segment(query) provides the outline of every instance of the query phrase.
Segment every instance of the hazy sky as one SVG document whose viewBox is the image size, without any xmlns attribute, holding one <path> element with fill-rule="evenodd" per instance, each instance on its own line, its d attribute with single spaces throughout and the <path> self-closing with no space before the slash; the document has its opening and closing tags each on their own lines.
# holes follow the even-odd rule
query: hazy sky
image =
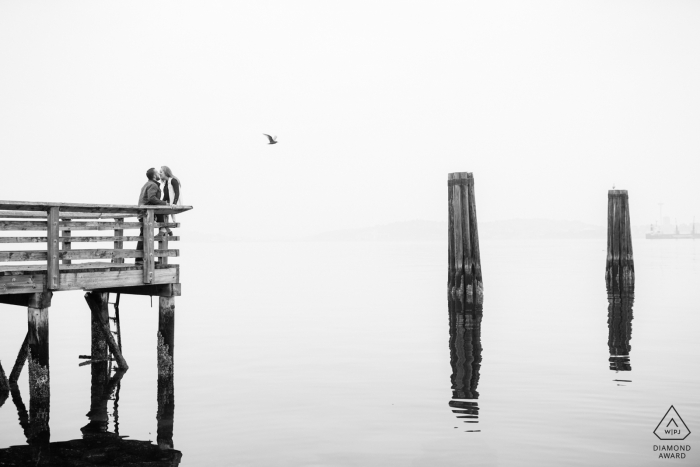
<svg viewBox="0 0 700 467">
<path fill-rule="evenodd" d="M 447 173 L 468 170 L 475 175 L 479 221 L 518 218 L 570 219 L 605 225 L 608 188 L 629 189 L 633 225 L 655 221 L 663 200 L 665 214 L 687 223 L 700 213 L 700 1 L 465 2 L 299 1 L 36 2 L 23 0 L 0 2 L 0 199 L 135 204 L 148 167 L 168 164 L 183 182 L 185 200 L 196 209 L 180 218 L 185 228 L 257 237 L 312 233 L 415 219 L 446 220 L 447 211 Z M 262 133 L 277 135 L 280 143 L 270 147 Z"/>
</svg>

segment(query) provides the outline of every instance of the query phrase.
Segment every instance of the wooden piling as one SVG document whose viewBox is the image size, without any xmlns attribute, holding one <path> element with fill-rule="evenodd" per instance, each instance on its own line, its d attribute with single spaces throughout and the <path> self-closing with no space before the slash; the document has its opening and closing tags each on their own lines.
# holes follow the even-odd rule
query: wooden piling
<svg viewBox="0 0 700 467">
<path fill-rule="evenodd" d="M 609 290 L 629 292 L 633 292 L 635 280 L 633 254 L 631 236 L 631 228 L 629 211 L 628 194 L 626 190 L 608 190 L 608 220 L 607 243 L 606 276 L 606 284 Z"/>
<path fill-rule="evenodd" d="M 158 347 L 158 387 L 157 438 L 158 445 L 163 449 L 173 449 L 174 399 L 174 342 L 175 320 L 175 297 L 159 297 L 159 306 Z"/>
<path fill-rule="evenodd" d="M 92 302 L 91 309 L 91 358 L 93 361 L 98 360 L 106 361 L 109 357 L 109 349 L 106 337 L 102 328 L 102 322 L 109 323 L 108 301 L 109 297 L 108 293 L 93 292 L 89 292 L 90 296 L 89 301 L 86 296 L 88 303 Z"/>
<path fill-rule="evenodd" d="M 128 366 L 117 343 L 112 335 L 109 324 L 109 318 L 107 310 L 108 302 L 108 293 L 92 292 L 85 293 L 85 298 L 92 312 L 93 325 L 92 329 L 102 333 L 102 337 L 110 351 L 114 357 L 120 369 L 128 370 Z M 100 347 L 98 350 L 101 356 L 105 355 Z M 93 361 L 95 358 L 95 354 L 92 354 Z M 98 338 L 98 346 L 101 345 Z"/>
<path fill-rule="evenodd" d="M 448 297 L 459 301 L 459 306 L 465 310 L 471 310 L 478 306 L 483 304 L 483 285 L 480 261 L 480 254 L 474 188 L 474 181 L 472 173 L 461 172 L 448 174 Z"/>
<path fill-rule="evenodd" d="M 28 357 L 30 404 L 30 430 L 28 442 L 31 444 L 42 445 L 48 444 L 50 436 L 49 423 L 50 389 L 49 354 L 49 332 L 48 307 L 35 307 L 43 305 L 39 296 L 36 301 L 28 306 L 28 341 L 29 353 Z"/>
</svg>

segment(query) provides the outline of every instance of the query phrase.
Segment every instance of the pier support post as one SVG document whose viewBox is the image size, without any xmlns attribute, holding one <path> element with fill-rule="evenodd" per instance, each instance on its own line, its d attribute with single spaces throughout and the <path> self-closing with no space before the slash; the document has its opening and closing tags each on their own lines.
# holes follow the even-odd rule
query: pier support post
<svg viewBox="0 0 700 467">
<path fill-rule="evenodd" d="M 170 449 L 174 448 L 173 439 L 174 405 L 174 342 L 175 320 L 175 297 L 159 297 L 159 319 L 157 352 L 158 350 L 158 387 L 157 440 L 159 446 L 163 449 Z"/>
<path fill-rule="evenodd" d="M 472 173 L 459 172 L 448 174 L 448 216 L 449 220 L 448 245 L 448 297 L 459 301 L 459 306 L 464 310 L 473 310 L 476 306 L 483 305 L 483 286 L 480 261 L 480 255 L 474 189 L 474 181 Z"/>
<path fill-rule="evenodd" d="M 628 198 L 627 190 L 608 190 L 608 220 L 606 274 L 606 284 L 609 290 L 624 292 L 633 291 L 635 279 Z"/>
<path fill-rule="evenodd" d="M 98 360 L 105 360 L 109 358 L 109 351 L 107 339 L 102 328 L 102 323 L 109 323 L 108 303 L 109 293 L 92 292 L 85 295 L 91 309 L 91 358 L 93 361 Z M 88 294 L 91 296 L 88 299 Z"/>
<path fill-rule="evenodd" d="M 34 294 L 28 308 L 28 343 L 29 353 L 28 358 L 30 405 L 30 426 L 28 442 L 36 446 L 48 446 L 50 438 L 49 421 L 50 395 L 49 348 L 49 320 L 48 313 L 49 307 L 44 296 L 51 292 Z"/>
</svg>

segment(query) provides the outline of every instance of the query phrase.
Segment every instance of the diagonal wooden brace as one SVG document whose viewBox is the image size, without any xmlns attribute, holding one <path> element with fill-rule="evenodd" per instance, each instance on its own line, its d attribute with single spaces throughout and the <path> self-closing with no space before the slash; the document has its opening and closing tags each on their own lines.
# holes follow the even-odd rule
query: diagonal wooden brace
<svg viewBox="0 0 700 467">
<path fill-rule="evenodd" d="M 25 337 L 19 352 L 12 370 L 9 377 L 9 382 L 12 384 L 16 384 L 26 361 L 28 357 L 29 351 L 28 338 L 29 340 L 29 332 L 25 336 Z"/>
<path fill-rule="evenodd" d="M 100 329 L 107 342 L 110 351 L 114 356 L 119 368 L 126 370 L 129 368 L 112 335 L 109 327 L 109 323 L 104 321 L 101 314 L 101 304 L 96 300 L 94 295 L 90 293 L 86 293 L 85 298 L 91 310 L 93 316 L 100 325 Z"/>
</svg>

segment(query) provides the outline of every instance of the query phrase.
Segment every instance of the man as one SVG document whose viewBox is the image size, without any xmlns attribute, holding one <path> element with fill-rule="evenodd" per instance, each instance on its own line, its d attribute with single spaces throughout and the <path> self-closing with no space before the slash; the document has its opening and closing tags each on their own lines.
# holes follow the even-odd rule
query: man
<svg viewBox="0 0 700 467">
<path fill-rule="evenodd" d="M 160 186 L 158 182 L 160 178 L 159 172 L 154 168 L 149 168 L 146 173 L 148 180 L 141 190 L 138 203 L 140 205 L 168 205 L 169 203 L 160 199 L 161 194 Z M 155 222 L 163 222 L 164 215 L 155 215 Z M 136 249 L 139 250 L 143 250 L 143 241 L 138 241 Z M 144 231 L 143 224 L 140 230 L 139 236 L 143 237 Z M 143 258 L 136 258 L 135 263 L 143 263 Z M 143 222 L 142 217 L 139 217 L 139 221 Z"/>
</svg>

